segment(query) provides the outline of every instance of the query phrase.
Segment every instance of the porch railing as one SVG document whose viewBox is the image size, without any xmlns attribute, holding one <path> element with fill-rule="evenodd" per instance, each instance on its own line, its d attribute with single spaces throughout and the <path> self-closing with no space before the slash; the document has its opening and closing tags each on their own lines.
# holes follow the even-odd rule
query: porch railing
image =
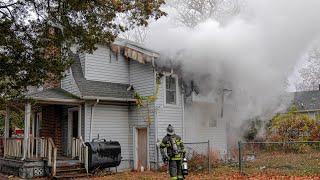
<svg viewBox="0 0 320 180">
<path fill-rule="evenodd" d="M 27 158 L 32 159 L 46 158 L 47 157 L 48 149 L 47 151 L 48 145 L 48 138 L 41 137 L 29 137 L 29 146 L 27 156 Z"/>
<path fill-rule="evenodd" d="M 49 164 L 47 165 L 52 167 L 52 173 L 53 177 L 56 173 L 56 166 L 57 152 L 57 148 L 54 143 L 52 139 L 53 138 L 46 138 L 42 137 L 42 138 L 29 137 L 28 142 L 27 154 L 26 158 L 29 159 L 47 159 L 48 163 Z M 0 147 L 2 143 L 2 146 L 0 154 L 3 154 L 3 157 L 10 158 L 22 158 L 23 156 L 23 138 L 0 138 Z"/>
<path fill-rule="evenodd" d="M 51 171 L 53 177 L 54 176 L 56 175 L 56 166 L 57 152 L 57 148 L 54 143 L 52 139 L 53 138 L 48 138 L 48 147 L 46 151 L 47 151 L 47 152 L 48 166 L 51 166 L 52 167 Z"/>
<path fill-rule="evenodd" d="M 5 157 L 22 158 L 23 156 L 23 138 L 3 138 L 3 142 L 4 146 L 3 155 Z"/>
<path fill-rule="evenodd" d="M 88 146 L 86 146 L 81 136 L 80 138 L 79 138 L 73 138 L 72 141 L 72 148 L 71 152 L 72 158 L 78 158 L 81 163 L 83 163 L 88 174 Z"/>
</svg>

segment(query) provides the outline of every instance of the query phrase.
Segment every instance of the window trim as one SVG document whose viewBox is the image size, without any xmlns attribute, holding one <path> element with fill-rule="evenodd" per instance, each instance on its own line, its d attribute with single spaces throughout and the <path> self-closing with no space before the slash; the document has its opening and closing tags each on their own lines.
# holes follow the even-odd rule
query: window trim
<svg viewBox="0 0 320 180">
<path fill-rule="evenodd" d="M 177 107 L 179 106 L 178 99 L 178 93 L 179 87 L 178 76 L 175 74 L 165 74 L 164 77 L 164 103 L 165 107 Z M 171 104 L 167 103 L 166 98 L 167 94 L 166 83 L 166 78 L 170 76 L 174 78 L 175 78 L 176 82 L 176 100 L 175 104 Z"/>
</svg>

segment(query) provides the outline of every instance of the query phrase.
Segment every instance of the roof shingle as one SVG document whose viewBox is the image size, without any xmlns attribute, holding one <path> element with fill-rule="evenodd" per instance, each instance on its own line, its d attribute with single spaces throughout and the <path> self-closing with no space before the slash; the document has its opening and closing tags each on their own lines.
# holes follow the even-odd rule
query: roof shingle
<svg viewBox="0 0 320 180">
<path fill-rule="evenodd" d="M 293 104 L 297 107 L 299 111 L 312 110 L 316 110 L 320 109 L 320 91 L 318 90 L 316 91 L 306 91 L 296 92 L 294 93 L 294 97 Z"/>
</svg>

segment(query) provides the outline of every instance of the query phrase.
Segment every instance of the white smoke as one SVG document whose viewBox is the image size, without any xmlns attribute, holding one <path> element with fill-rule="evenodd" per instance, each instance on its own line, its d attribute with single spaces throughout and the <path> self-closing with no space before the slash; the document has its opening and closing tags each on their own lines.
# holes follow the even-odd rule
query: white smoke
<svg viewBox="0 0 320 180">
<path fill-rule="evenodd" d="M 234 105 L 236 111 L 230 114 L 230 118 L 236 122 L 240 122 L 249 118 L 257 116 L 268 116 L 279 111 L 279 105 L 283 104 L 280 97 L 285 94 L 287 77 L 292 73 L 296 63 L 306 51 L 314 40 L 318 37 L 320 30 L 320 0 L 314 0 L 303 1 L 298 0 L 252 0 L 246 2 L 246 10 L 226 25 L 222 26 L 217 22 L 213 20 L 209 20 L 200 24 L 193 29 L 179 26 L 175 22 L 175 12 L 170 8 L 168 17 L 163 18 L 156 22 L 151 24 L 150 29 L 150 33 L 146 42 L 148 46 L 159 51 L 163 54 L 174 57 L 177 61 L 181 61 L 183 65 L 183 71 L 187 73 L 202 74 L 209 73 L 211 76 L 211 81 L 200 85 L 204 89 L 208 89 L 217 92 L 217 89 L 227 88 L 232 90 L 231 96 L 226 98 L 226 103 Z"/>
</svg>

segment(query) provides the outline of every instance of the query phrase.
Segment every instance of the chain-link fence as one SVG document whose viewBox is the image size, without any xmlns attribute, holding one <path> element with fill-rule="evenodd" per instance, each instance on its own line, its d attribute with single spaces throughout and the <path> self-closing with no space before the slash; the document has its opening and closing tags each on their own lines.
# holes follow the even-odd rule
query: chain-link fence
<svg viewBox="0 0 320 180">
<path fill-rule="evenodd" d="M 200 142 L 184 143 L 186 152 L 186 157 L 188 161 L 189 170 L 190 172 L 205 171 L 210 171 L 211 167 L 210 154 L 210 141 L 205 141 L 207 142 Z"/>
<path fill-rule="evenodd" d="M 320 175 L 320 141 L 297 141 L 293 142 L 238 142 L 239 162 L 239 169 L 240 173 L 245 174 L 257 174 L 257 173 L 285 175 Z"/>
</svg>

